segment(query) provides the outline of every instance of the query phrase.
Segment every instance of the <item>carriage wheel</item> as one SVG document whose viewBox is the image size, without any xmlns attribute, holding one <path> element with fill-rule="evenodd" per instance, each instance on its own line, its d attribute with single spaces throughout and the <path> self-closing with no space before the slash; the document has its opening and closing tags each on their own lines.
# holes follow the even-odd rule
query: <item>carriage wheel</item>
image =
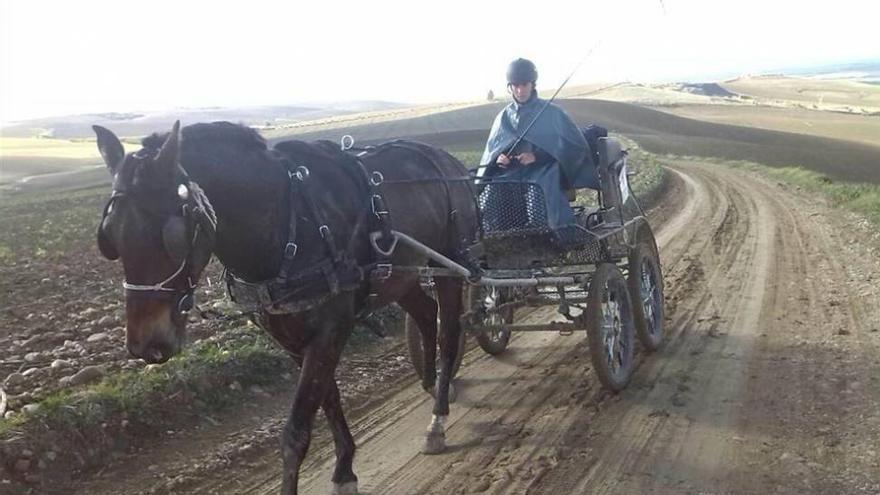
<svg viewBox="0 0 880 495">
<path fill-rule="evenodd" d="M 626 281 L 616 265 L 609 263 L 599 265 L 589 285 L 586 311 L 584 315 L 592 362 L 600 380 L 605 387 L 615 392 L 622 390 L 626 385 L 631 377 L 634 362 L 634 327 L 632 307 Z"/>
<path fill-rule="evenodd" d="M 419 378 L 423 378 L 424 372 L 424 357 L 421 333 L 415 321 L 408 313 L 405 320 L 405 329 L 406 341 L 411 361 Z M 459 348 L 459 353 L 453 364 L 451 375 L 451 379 L 455 378 L 460 367 L 464 352 L 466 332 L 463 327 L 460 333 Z M 438 353 L 437 371 L 439 376 L 439 351 Z M 438 316 L 438 336 L 440 324 Z"/>
<path fill-rule="evenodd" d="M 664 337 L 664 312 L 663 281 L 661 269 L 657 252 L 652 242 L 648 239 L 641 239 L 629 255 L 629 265 L 628 286 L 633 305 L 633 312 L 636 334 L 639 340 L 647 351 L 654 351 L 659 348 Z"/>
<path fill-rule="evenodd" d="M 469 307 L 473 309 L 481 306 L 487 310 L 512 301 L 513 288 L 504 287 L 470 286 L 469 293 L 471 303 Z M 491 355 L 499 355 L 507 349 L 512 332 L 508 329 L 492 330 L 483 330 L 478 327 L 471 329 L 479 345 L 485 352 Z M 494 325 L 511 324 L 514 320 L 514 308 L 510 307 L 500 312 L 485 316 L 481 321 L 481 325 Z"/>
</svg>

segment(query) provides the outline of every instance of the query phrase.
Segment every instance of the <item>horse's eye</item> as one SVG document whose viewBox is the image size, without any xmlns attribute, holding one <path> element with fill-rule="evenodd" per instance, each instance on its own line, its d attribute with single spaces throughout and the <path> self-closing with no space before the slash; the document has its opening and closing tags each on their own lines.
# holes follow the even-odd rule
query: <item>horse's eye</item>
<svg viewBox="0 0 880 495">
<path fill-rule="evenodd" d="M 186 185 L 182 184 L 181 183 L 178 187 L 177 191 L 179 198 L 183 200 L 187 200 L 189 195 L 189 191 Z"/>
</svg>

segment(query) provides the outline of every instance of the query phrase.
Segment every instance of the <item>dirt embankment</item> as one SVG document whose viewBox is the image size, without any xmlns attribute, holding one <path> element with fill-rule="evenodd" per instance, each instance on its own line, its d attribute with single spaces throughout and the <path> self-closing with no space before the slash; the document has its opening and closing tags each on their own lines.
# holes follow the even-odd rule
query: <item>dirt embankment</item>
<svg viewBox="0 0 880 495">
<path fill-rule="evenodd" d="M 677 189 L 669 193 L 682 201 L 666 209 L 668 220 L 657 233 L 665 273 L 669 332 L 665 346 L 656 355 L 642 356 L 631 386 L 615 397 L 602 391 L 590 365 L 582 333 L 566 336 L 547 333 L 519 334 L 504 357 L 492 358 L 475 349 L 466 356 L 459 380 L 459 398 L 448 421 L 448 452 L 430 457 L 419 454 L 422 434 L 429 421 L 431 401 L 412 380 L 401 382 L 387 397 L 353 415 L 352 427 L 359 449 L 354 464 L 363 494 L 457 493 L 877 493 L 880 488 L 880 457 L 875 440 L 880 427 L 880 309 L 878 305 L 878 246 L 864 240 L 873 235 L 866 225 L 784 185 L 740 171 L 697 163 L 675 163 Z M 276 447 L 256 448 L 233 463 L 192 468 L 193 459 L 218 456 L 236 435 L 248 434 L 244 426 L 208 443 L 180 450 L 171 462 L 158 462 L 143 474 L 143 465 L 161 459 L 154 454 L 131 463 L 141 468 L 108 472 L 108 478 L 81 487 L 76 493 L 171 492 L 167 478 L 180 479 L 179 490 L 191 493 L 277 493 L 281 465 Z M 300 481 L 303 493 L 327 493 L 333 458 L 332 444 L 321 422 Z M 526 317 L 535 322 L 555 317 L 551 307 Z M 261 435 L 279 427 L 280 419 L 265 422 Z"/>
</svg>

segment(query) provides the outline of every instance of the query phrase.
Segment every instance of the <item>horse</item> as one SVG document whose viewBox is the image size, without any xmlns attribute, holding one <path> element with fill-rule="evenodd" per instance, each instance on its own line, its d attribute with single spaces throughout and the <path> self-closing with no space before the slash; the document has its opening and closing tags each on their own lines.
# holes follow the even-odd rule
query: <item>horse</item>
<svg viewBox="0 0 880 495">
<path fill-rule="evenodd" d="M 466 263 L 466 246 L 474 243 L 478 224 L 474 192 L 465 166 L 441 149 L 410 141 L 395 141 L 371 148 L 357 159 L 332 142 L 281 141 L 270 150 L 264 138 L 251 128 L 226 122 L 200 123 L 181 128 L 178 120 L 169 133 L 155 133 L 143 139 L 141 150 L 127 154 L 117 136 L 106 128 L 94 126 L 98 149 L 113 178 L 112 192 L 98 228 L 98 248 L 110 260 L 121 259 L 124 275 L 127 350 L 135 357 L 160 364 L 179 352 L 185 340 L 186 313 L 193 305 L 193 293 L 204 268 L 214 254 L 225 267 L 228 281 L 276 299 L 256 306 L 255 321 L 291 355 L 300 369 L 292 409 L 281 436 L 283 467 L 282 494 L 296 494 L 300 466 L 308 451 L 314 416 L 322 407 L 335 442 L 336 462 L 332 477 L 333 493 L 357 494 L 357 478 L 352 469 L 355 445 L 344 416 L 334 372 L 357 318 L 369 309 L 396 302 L 415 320 L 422 336 L 424 353 L 422 387 L 435 394 L 432 418 L 421 449 L 428 455 L 444 451 L 452 366 L 460 347 L 463 280 L 451 277 L 435 278 L 436 300 L 423 290 L 416 270 L 393 270 L 398 266 L 427 266 L 426 256 L 404 246 L 393 249 L 385 235 L 371 238 L 371 232 L 396 230 L 405 233 L 446 256 Z M 439 317 L 440 371 L 436 371 Z"/>
</svg>

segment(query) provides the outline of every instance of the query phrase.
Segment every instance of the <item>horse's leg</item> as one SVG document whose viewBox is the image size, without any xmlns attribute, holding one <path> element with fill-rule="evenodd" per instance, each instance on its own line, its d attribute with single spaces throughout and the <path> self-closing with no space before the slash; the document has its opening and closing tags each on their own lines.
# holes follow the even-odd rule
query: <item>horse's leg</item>
<svg viewBox="0 0 880 495">
<path fill-rule="evenodd" d="M 357 478 L 352 469 L 353 458 L 355 453 L 355 444 L 344 416 L 338 388 L 334 378 L 330 385 L 330 389 L 324 399 L 322 406 L 334 438 L 336 458 L 336 465 L 332 476 L 333 488 L 333 495 L 357 495 Z"/>
<path fill-rule="evenodd" d="M 338 309 L 334 315 L 329 307 L 313 319 L 314 336 L 304 350 L 300 374 L 290 416 L 282 433 L 283 478 L 282 487 L 282 495 L 296 495 L 299 470 L 309 448 L 313 423 L 317 410 L 326 400 L 331 389 L 331 385 L 335 385 L 334 373 L 346 340 L 352 329 L 353 319 L 345 318 L 341 322 Z"/>
<path fill-rule="evenodd" d="M 432 419 L 422 451 L 426 454 L 436 454 L 445 450 L 445 422 L 449 414 L 449 395 L 452 369 L 459 352 L 460 335 L 461 331 L 460 318 L 462 311 L 462 281 L 456 278 L 446 277 L 437 277 L 436 282 L 436 290 L 439 302 L 441 327 L 440 336 L 440 372 Z"/>
<path fill-rule="evenodd" d="M 415 286 L 400 298 L 397 302 L 415 321 L 419 329 L 422 338 L 423 360 L 422 386 L 427 391 L 434 393 L 436 378 L 437 336 L 437 302 L 427 295 L 419 285 Z"/>
<path fill-rule="evenodd" d="M 357 478 L 353 471 L 352 465 L 354 454 L 356 449 L 354 441 L 344 415 L 337 384 L 334 378 L 321 406 L 333 435 L 336 455 L 336 464 L 332 478 L 334 495 L 357 495 Z M 297 365 L 301 368 L 303 361 L 302 357 L 294 355 L 293 357 Z"/>
</svg>

